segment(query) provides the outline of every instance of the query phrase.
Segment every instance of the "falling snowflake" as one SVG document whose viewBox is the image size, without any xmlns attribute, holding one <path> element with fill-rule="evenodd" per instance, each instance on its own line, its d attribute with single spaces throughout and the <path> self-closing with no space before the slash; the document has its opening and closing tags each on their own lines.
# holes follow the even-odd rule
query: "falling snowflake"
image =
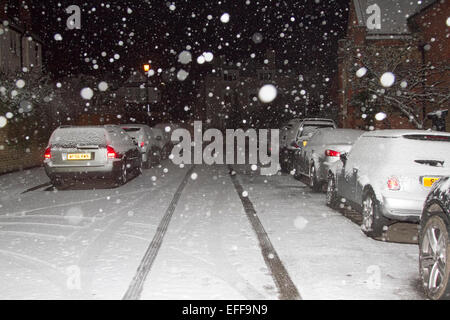
<svg viewBox="0 0 450 320">
<path fill-rule="evenodd" d="M 277 96 L 277 90 L 275 86 L 271 84 L 267 84 L 260 88 L 258 96 L 259 98 L 263 103 L 269 103 L 273 101 Z"/>
</svg>

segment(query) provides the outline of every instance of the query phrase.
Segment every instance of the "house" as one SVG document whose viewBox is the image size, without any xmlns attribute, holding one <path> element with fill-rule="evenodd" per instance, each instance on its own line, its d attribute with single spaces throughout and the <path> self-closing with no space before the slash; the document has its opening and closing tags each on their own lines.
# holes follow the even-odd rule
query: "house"
<svg viewBox="0 0 450 320">
<path fill-rule="evenodd" d="M 0 74 L 3 82 L 7 78 L 14 78 L 17 73 L 26 72 L 33 73 L 32 76 L 39 78 L 42 73 L 42 57 L 43 43 L 36 34 L 32 32 L 31 8 L 29 6 L 30 1 L 22 0 L 0 0 Z M 11 136 L 16 136 L 14 131 L 8 133 L 11 128 L 7 127 L 0 128 L 0 173 L 41 165 L 42 159 L 42 148 L 35 143 L 13 146 L 8 145 Z"/>
<path fill-rule="evenodd" d="M 26 1 L 0 0 L 0 72 L 8 74 L 13 74 L 24 71 L 29 71 L 42 73 L 42 63 L 43 43 L 37 35 L 33 33 L 31 27 L 32 23 L 30 9 Z"/>
<path fill-rule="evenodd" d="M 414 94 L 425 96 L 427 80 L 431 88 L 432 77 L 423 75 L 423 85 L 418 86 L 411 90 L 410 94 L 413 105 L 409 105 L 409 109 L 396 108 L 383 94 L 377 94 L 385 90 L 381 85 L 379 91 L 373 99 L 378 98 L 378 111 L 389 110 L 388 117 L 379 121 L 367 122 L 370 105 L 354 103 L 361 91 L 357 84 L 361 82 L 354 71 L 365 66 L 360 62 L 371 53 L 381 69 L 383 64 L 387 71 L 390 66 L 387 60 L 392 59 L 389 55 L 393 52 L 399 54 L 396 66 L 408 66 L 412 69 L 418 70 L 429 62 L 448 62 L 449 42 L 448 36 L 449 29 L 447 20 L 449 16 L 449 6 L 442 0 L 403 1 L 381 0 L 351 0 L 350 5 L 349 17 L 346 38 L 339 40 L 338 63 L 338 88 L 339 122 L 342 127 L 349 128 L 402 128 L 431 127 L 431 121 L 427 120 L 428 113 L 441 108 L 448 109 L 448 100 L 444 99 L 438 104 L 429 99 L 428 103 L 415 101 Z M 439 74 L 441 82 L 441 89 L 448 95 L 449 73 L 444 71 Z M 405 80 L 402 84 L 405 88 L 408 84 Z M 401 96 L 402 92 L 398 89 L 397 93 Z M 395 79 L 399 82 L 403 79 Z"/>
<path fill-rule="evenodd" d="M 435 65 L 445 61 L 447 62 L 447 71 L 445 75 L 445 79 L 437 79 L 431 74 L 426 80 L 430 85 L 434 83 L 446 90 L 450 90 L 450 72 L 448 69 L 448 64 L 450 60 L 450 6 L 444 1 L 435 1 L 424 7 L 408 19 L 409 27 L 419 36 L 419 45 L 421 56 L 423 63 L 431 63 Z M 436 109 L 428 108 L 424 111 L 430 121 L 427 123 L 428 127 L 433 127 L 439 125 L 440 120 L 445 127 L 446 131 L 450 131 L 450 118 L 448 114 L 450 103 L 447 98 L 446 102 Z"/>
<path fill-rule="evenodd" d="M 302 86 L 299 74 L 291 70 L 276 65 L 276 51 L 268 50 L 259 59 L 255 57 L 243 62 L 236 62 L 226 61 L 224 57 L 215 57 L 213 69 L 204 79 L 199 93 L 200 100 L 197 104 L 196 116 L 205 123 L 204 127 L 215 128 L 222 130 L 227 129 L 247 128 L 251 127 L 260 128 L 279 127 L 282 123 L 295 116 L 293 112 L 298 115 L 308 113 L 309 94 L 300 94 Z M 273 84 L 277 90 L 277 98 L 270 103 L 263 103 L 258 99 L 259 91 L 265 84 Z"/>
</svg>

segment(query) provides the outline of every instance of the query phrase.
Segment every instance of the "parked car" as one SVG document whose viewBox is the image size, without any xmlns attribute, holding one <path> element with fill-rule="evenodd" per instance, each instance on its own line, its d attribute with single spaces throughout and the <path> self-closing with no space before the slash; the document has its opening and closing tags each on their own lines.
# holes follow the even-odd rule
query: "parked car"
<svg viewBox="0 0 450 320">
<path fill-rule="evenodd" d="M 279 134 L 280 141 L 279 146 L 280 144 L 280 150 L 284 148 L 287 148 L 289 140 L 291 142 L 295 140 L 296 132 L 297 134 L 298 124 L 303 120 L 299 119 L 296 118 L 291 120 L 280 128 L 280 136 Z"/>
<path fill-rule="evenodd" d="M 419 238 L 419 269 L 423 287 L 427 297 L 433 300 L 450 299 L 450 282 L 449 284 L 450 273 L 450 177 L 447 177 L 434 184 L 425 202 L 420 221 Z"/>
<path fill-rule="evenodd" d="M 119 126 L 111 125 L 103 126 L 62 126 L 56 129 L 52 134 L 49 140 L 48 146 L 45 151 L 44 160 L 44 164 L 45 170 L 53 185 L 58 187 L 63 185 L 69 180 L 80 180 L 88 178 L 111 178 L 120 184 L 126 183 L 131 173 L 140 174 L 142 169 L 142 161 L 141 152 L 138 147 L 136 142 L 123 130 Z"/>
<path fill-rule="evenodd" d="M 307 118 L 302 120 L 296 119 L 291 120 L 285 127 L 282 138 L 280 139 L 281 143 L 280 148 L 280 164 L 282 172 L 289 172 L 294 169 L 293 162 L 293 157 L 294 153 L 307 143 L 308 139 L 312 136 L 313 132 L 319 128 L 336 128 L 336 125 L 334 121 L 330 119 L 314 118 Z"/>
<path fill-rule="evenodd" d="M 349 153 L 340 154 L 341 161 L 336 162 L 334 169 L 329 171 L 326 202 L 329 206 L 336 207 L 342 198 L 351 206 L 363 215 L 362 231 L 369 236 L 376 237 L 382 235 L 383 229 L 394 221 L 405 221 L 418 222 L 422 209 L 423 203 L 433 183 L 441 177 L 450 175 L 450 133 L 416 130 L 379 130 L 365 133 L 357 140 Z"/>
<path fill-rule="evenodd" d="M 126 124 L 121 126 L 123 130 L 136 140 L 140 148 L 142 156 L 143 168 L 150 168 L 151 166 L 160 164 L 162 156 L 162 151 L 164 146 L 163 135 L 162 130 L 155 128 L 150 128 L 149 126 L 140 124 Z"/>
<path fill-rule="evenodd" d="M 294 156 L 294 166 L 297 176 L 303 175 L 308 177 L 310 187 L 316 192 L 322 190 L 322 186 L 326 183 L 331 164 L 338 161 L 341 153 L 349 152 L 355 142 L 364 132 L 360 130 L 346 129 L 341 129 L 324 128 L 317 129 L 308 142 L 306 146 L 298 150 Z"/>
<path fill-rule="evenodd" d="M 160 123 L 156 125 L 155 124 L 154 128 L 160 130 L 163 134 L 163 138 L 162 157 L 163 159 L 167 159 L 172 151 L 174 146 L 173 142 L 171 141 L 171 137 L 174 130 L 175 130 L 181 127 L 180 126 L 176 124 L 170 123 Z"/>
</svg>

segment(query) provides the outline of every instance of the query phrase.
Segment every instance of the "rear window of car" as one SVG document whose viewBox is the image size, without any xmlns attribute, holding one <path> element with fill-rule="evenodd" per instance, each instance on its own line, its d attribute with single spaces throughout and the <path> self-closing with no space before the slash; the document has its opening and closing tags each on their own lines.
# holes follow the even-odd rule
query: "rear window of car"
<svg viewBox="0 0 450 320">
<path fill-rule="evenodd" d="M 128 133 L 133 132 L 137 132 L 141 130 L 141 128 L 123 128 L 124 131 Z"/>
<path fill-rule="evenodd" d="M 80 145 L 84 146 L 87 145 L 95 145 L 102 146 L 106 145 L 106 141 L 105 130 L 102 128 L 75 127 L 71 128 L 62 128 L 56 129 L 52 136 L 49 143 L 53 146 L 57 146 L 70 148 L 74 148 Z"/>
<path fill-rule="evenodd" d="M 406 138 L 405 136 L 399 137 L 363 137 L 357 141 L 359 157 L 364 156 L 370 161 L 383 161 L 383 163 L 394 163 L 398 165 L 402 164 L 409 166 L 413 165 L 415 166 L 425 164 L 442 163 L 443 167 L 450 167 L 450 144 L 446 143 L 442 143 L 442 140 L 416 139 Z M 413 135 L 418 137 L 425 135 Z"/>
<path fill-rule="evenodd" d="M 307 135 L 307 134 L 315 132 L 317 129 L 322 128 L 333 128 L 333 125 L 330 124 L 330 125 L 325 124 L 321 125 L 311 125 L 305 124 L 302 129 L 302 135 Z"/>
<path fill-rule="evenodd" d="M 136 139 L 141 140 L 143 139 L 144 133 L 143 129 L 138 127 L 139 128 L 134 127 L 132 128 L 123 128 L 124 131 L 130 136 Z"/>
</svg>

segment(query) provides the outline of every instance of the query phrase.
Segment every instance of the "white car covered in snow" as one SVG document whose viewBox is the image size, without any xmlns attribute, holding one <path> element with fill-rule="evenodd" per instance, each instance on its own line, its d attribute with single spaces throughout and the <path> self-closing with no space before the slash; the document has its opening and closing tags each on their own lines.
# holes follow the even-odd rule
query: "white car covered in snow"
<svg viewBox="0 0 450 320">
<path fill-rule="evenodd" d="M 329 171 L 327 190 L 327 205 L 337 207 L 343 198 L 346 203 L 363 214 L 362 230 L 369 236 L 376 237 L 382 235 L 383 229 L 393 221 L 408 221 L 417 222 L 420 217 L 424 202 L 433 184 L 442 177 L 450 175 L 450 133 L 416 130 L 378 130 L 363 134 L 356 142 L 349 153 L 341 154 L 341 161 L 337 162 L 334 169 Z"/>
<path fill-rule="evenodd" d="M 282 128 L 280 140 L 280 167 L 283 172 L 289 172 L 294 169 L 293 162 L 294 154 L 305 145 L 309 139 L 318 128 L 335 128 L 337 127 L 335 123 L 332 119 L 314 118 L 307 118 L 305 119 L 293 119 L 286 125 Z"/>
<path fill-rule="evenodd" d="M 303 175 L 309 178 L 310 187 L 316 192 L 322 190 L 322 186 L 327 182 L 327 178 L 330 168 L 334 162 L 339 161 L 340 154 L 349 152 L 355 142 L 364 132 L 363 130 L 345 129 L 322 128 L 324 129 L 317 129 L 313 135 L 309 140 L 306 146 L 298 150 L 294 156 L 294 166 L 296 178 Z"/>
</svg>

